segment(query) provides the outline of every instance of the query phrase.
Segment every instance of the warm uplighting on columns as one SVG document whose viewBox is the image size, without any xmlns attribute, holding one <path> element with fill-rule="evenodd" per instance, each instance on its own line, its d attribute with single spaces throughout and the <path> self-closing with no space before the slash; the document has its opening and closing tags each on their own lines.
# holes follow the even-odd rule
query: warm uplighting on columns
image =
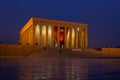
<svg viewBox="0 0 120 80">
<path fill-rule="evenodd" d="M 52 27 L 50 26 L 48 26 L 48 44 L 51 48 L 52 44 L 51 43 L 52 41 L 51 42 L 52 35 Z"/>
<path fill-rule="evenodd" d="M 79 29 L 81 28 L 77 28 L 77 31 L 81 30 Z"/>
<path fill-rule="evenodd" d="M 70 28 L 68 28 L 67 33 L 67 47 L 70 47 Z"/>
<path fill-rule="evenodd" d="M 80 48 L 80 28 L 77 28 L 78 34 L 78 48 Z"/>
<path fill-rule="evenodd" d="M 72 47 L 76 47 L 74 46 L 75 44 L 75 30 L 76 29 L 72 28 Z"/>
<path fill-rule="evenodd" d="M 46 25 L 43 25 L 42 28 L 42 46 L 45 47 L 46 45 Z"/>
<path fill-rule="evenodd" d="M 84 34 L 85 36 L 84 32 L 84 28 L 82 31 L 82 48 L 85 48 L 85 39 Z"/>
<path fill-rule="evenodd" d="M 40 31 L 40 27 L 37 23 L 35 30 L 36 40 L 36 44 L 39 45 L 40 37 L 39 38 Z"/>
</svg>

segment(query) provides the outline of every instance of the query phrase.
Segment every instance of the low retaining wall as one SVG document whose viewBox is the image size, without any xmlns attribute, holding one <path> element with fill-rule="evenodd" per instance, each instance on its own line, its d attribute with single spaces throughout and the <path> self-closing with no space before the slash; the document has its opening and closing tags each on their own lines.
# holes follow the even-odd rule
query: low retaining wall
<svg viewBox="0 0 120 80">
<path fill-rule="evenodd" d="M 102 48 L 102 52 L 107 53 L 110 55 L 113 55 L 120 56 L 120 48 Z"/>
<path fill-rule="evenodd" d="M 32 46 L 28 45 L 24 46 L 20 45 L 8 44 L 0 44 L 0 56 L 26 56 L 30 54 L 41 50 L 43 48 L 40 46 Z"/>
</svg>

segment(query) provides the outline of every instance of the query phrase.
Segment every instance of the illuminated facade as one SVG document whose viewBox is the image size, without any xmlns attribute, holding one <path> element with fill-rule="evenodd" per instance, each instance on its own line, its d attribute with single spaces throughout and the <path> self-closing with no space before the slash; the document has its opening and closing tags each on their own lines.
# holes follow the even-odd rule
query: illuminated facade
<svg viewBox="0 0 120 80">
<path fill-rule="evenodd" d="M 87 48 L 88 46 L 88 32 L 87 27 L 88 25 L 86 24 L 70 22 L 61 21 L 57 20 L 53 20 L 37 18 L 31 18 L 25 25 L 21 30 L 20 33 L 20 41 L 19 41 L 21 45 L 35 45 L 45 47 L 57 47 L 74 48 Z"/>
</svg>

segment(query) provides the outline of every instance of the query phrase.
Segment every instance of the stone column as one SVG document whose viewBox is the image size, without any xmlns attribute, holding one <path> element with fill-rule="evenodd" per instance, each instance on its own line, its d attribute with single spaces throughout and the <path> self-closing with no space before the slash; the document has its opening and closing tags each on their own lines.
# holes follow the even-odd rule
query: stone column
<svg viewBox="0 0 120 80">
<path fill-rule="evenodd" d="M 33 26 L 31 26 L 31 45 L 34 45 L 33 38 Z"/>
<path fill-rule="evenodd" d="M 79 49 L 81 44 L 80 41 L 80 29 L 79 27 L 78 36 L 78 47 Z"/>
<path fill-rule="evenodd" d="M 25 46 L 25 40 L 26 39 L 25 35 L 26 37 L 25 32 L 24 30 L 24 42 L 23 40 Z"/>
<path fill-rule="evenodd" d="M 57 31 L 57 47 L 60 47 L 60 26 L 58 26 Z"/>
<path fill-rule="evenodd" d="M 28 29 L 28 42 L 30 46 L 30 39 L 31 41 L 30 36 L 30 26 Z"/>
<path fill-rule="evenodd" d="M 42 46 L 42 25 L 39 24 L 40 28 L 40 33 L 39 38 L 40 36 L 39 40 L 40 38 L 40 44 L 38 45 Z"/>
<path fill-rule="evenodd" d="M 82 48 L 85 48 L 85 36 L 84 38 L 85 34 L 84 29 L 82 31 Z"/>
<path fill-rule="evenodd" d="M 26 30 L 26 46 L 28 42 L 28 37 L 27 28 Z"/>
<path fill-rule="evenodd" d="M 88 48 L 88 31 L 86 27 L 85 32 L 85 48 Z"/>
<path fill-rule="evenodd" d="M 51 41 L 53 41 L 51 43 L 53 48 L 54 46 L 54 26 L 52 25 L 51 24 L 52 28 L 52 37 Z"/>
<path fill-rule="evenodd" d="M 26 28 L 26 46 L 28 42 L 28 30 Z"/>
<path fill-rule="evenodd" d="M 25 34 L 24 39 L 25 37 L 24 44 L 25 46 L 26 42 L 26 31 L 23 33 L 25 33 L 24 36 Z"/>
<path fill-rule="evenodd" d="M 25 32 L 23 32 L 23 46 L 25 43 Z"/>
<path fill-rule="evenodd" d="M 21 42 L 23 46 L 24 42 L 24 38 L 25 40 L 24 35 L 24 31 L 21 36 L 22 36 L 22 42 Z"/>
<path fill-rule="evenodd" d="M 82 31 L 82 27 L 80 30 L 80 48 L 84 47 L 83 46 L 83 40 Z"/>
<path fill-rule="evenodd" d="M 66 38 L 66 45 L 68 49 L 70 46 L 70 29 L 71 28 L 67 27 L 67 31 Z"/>
<path fill-rule="evenodd" d="M 28 29 L 28 42 L 30 46 L 30 26 Z"/>
<path fill-rule="evenodd" d="M 74 28 L 74 48 L 76 48 L 76 28 Z"/>
<path fill-rule="evenodd" d="M 29 42 L 29 27 L 27 30 L 27 46 Z"/>
<path fill-rule="evenodd" d="M 46 25 L 46 46 L 48 46 L 48 25 Z"/>
<path fill-rule="evenodd" d="M 35 37 L 36 39 L 35 32 L 35 25 L 34 24 L 32 25 L 33 29 L 33 45 L 36 45 L 36 42 Z"/>
<path fill-rule="evenodd" d="M 75 39 L 76 48 L 78 48 L 78 30 L 79 32 L 78 28 L 75 29 L 75 33 L 76 37 L 75 35 L 76 39 L 75 37 L 76 41 Z"/>
<path fill-rule="evenodd" d="M 72 49 L 72 27 L 70 27 L 70 46 Z"/>
<path fill-rule="evenodd" d="M 67 47 L 67 27 L 64 27 L 65 31 L 64 29 L 64 47 Z"/>
<path fill-rule="evenodd" d="M 72 31 L 72 39 L 71 37 L 72 42 L 70 43 L 72 43 L 72 47 L 75 48 L 75 35 L 76 37 L 75 32 L 75 28 L 73 26 Z"/>
<path fill-rule="evenodd" d="M 25 46 L 25 38 L 26 40 L 25 35 L 25 30 L 23 36 L 24 34 L 24 42 L 23 40 Z"/>
<path fill-rule="evenodd" d="M 29 27 L 29 45 L 31 45 L 31 27 Z"/>
<path fill-rule="evenodd" d="M 25 29 L 25 39 L 26 37 L 25 42 L 25 46 L 27 43 L 27 31 Z"/>
</svg>

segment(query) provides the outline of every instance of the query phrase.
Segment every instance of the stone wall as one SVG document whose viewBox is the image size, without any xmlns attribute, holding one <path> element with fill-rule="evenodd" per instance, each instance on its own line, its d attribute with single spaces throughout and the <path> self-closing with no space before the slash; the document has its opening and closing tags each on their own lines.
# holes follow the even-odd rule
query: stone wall
<svg viewBox="0 0 120 80">
<path fill-rule="evenodd" d="M 41 50 L 42 48 L 39 46 L 35 46 L 37 45 L 33 46 L 27 45 L 25 46 L 21 45 L 7 44 L 0 44 L 0 56 L 26 56 L 30 54 Z"/>
<path fill-rule="evenodd" d="M 110 55 L 113 55 L 120 56 L 120 48 L 102 48 L 102 52 L 107 53 Z"/>
</svg>

